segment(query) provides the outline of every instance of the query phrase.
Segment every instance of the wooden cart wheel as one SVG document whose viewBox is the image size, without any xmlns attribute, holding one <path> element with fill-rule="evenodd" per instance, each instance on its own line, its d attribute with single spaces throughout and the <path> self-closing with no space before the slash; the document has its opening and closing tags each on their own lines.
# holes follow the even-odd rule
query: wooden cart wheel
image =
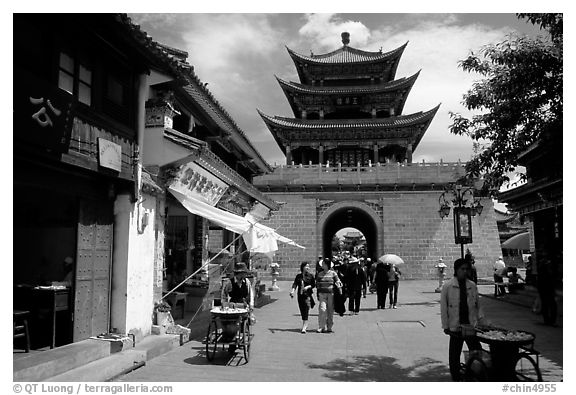
<svg viewBox="0 0 576 395">
<path fill-rule="evenodd" d="M 208 361 L 212 361 L 215 355 L 217 347 L 218 333 L 216 321 L 212 320 L 209 325 L 206 337 L 206 357 Z"/>
<path fill-rule="evenodd" d="M 540 369 L 535 361 L 531 356 L 524 354 L 520 354 L 516 362 L 515 367 L 515 374 L 518 381 L 526 381 L 539 382 L 543 381 Z"/>
<path fill-rule="evenodd" d="M 243 347 L 244 357 L 247 363 L 249 361 L 251 337 L 250 330 L 249 318 L 248 317 L 245 321 L 244 319 L 243 328 Z"/>
</svg>

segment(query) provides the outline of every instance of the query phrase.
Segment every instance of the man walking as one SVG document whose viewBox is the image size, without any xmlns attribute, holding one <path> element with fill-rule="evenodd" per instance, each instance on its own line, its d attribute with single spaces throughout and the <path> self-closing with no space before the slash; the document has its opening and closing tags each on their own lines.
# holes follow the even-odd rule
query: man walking
<svg viewBox="0 0 576 395">
<path fill-rule="evenodd" d="M 364 270 L 360 266 L 358 258 L 352 257 L 349 262 L 346 278 L 349 302 L 348 307 L 350 314 L 359 314 L 361 296 L 366 293 L 366 276 Z"/>
<path fill-rule="evenodd" d="M 319 303 L 318 326 L 318 333 L 332 333 L 334 308 L 334 292 L 342 292 L 342 285 L 335 271 L 330 268 L 330 258 L 325 258 L 322 263 L 322 269 L 316 276 L 316 283 Z"/>
</svg>

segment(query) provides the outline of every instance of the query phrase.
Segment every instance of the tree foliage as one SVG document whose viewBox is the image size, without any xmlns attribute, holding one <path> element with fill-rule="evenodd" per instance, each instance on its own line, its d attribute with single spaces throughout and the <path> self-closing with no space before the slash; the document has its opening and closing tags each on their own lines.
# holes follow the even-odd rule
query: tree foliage
<svg viewBox="0 0 576 395">
<path fill-rule="evenodd" d="M 467 58 L 459 62 L 459 67 L 465 71 L 478 73 L 482 79 L 473 83 L 472 87 L 463 97 L 463 105 L 476 114 L 468 118 L 456 113 L 450 113 L 452 120 L 450 132 L 457 135 L 467 135 L 474 140 L 474 153 L 466 168 L 467 178 L 484 177 L 484 190 L 489 191 L 498 190 L 502 185 L 510 181 L 508 175 L 516 169 L 518 155 L 535 142 L 543 138 L 562 138 L 563 94 L 563 55 L 562 14 L 518 14 L 519 18 L 526 19 L 547 32 L 547 36 L 534 38 L 511 36 L 503 42 L 482 47 L 478 53 L 471 52 Z"/>
</svg>

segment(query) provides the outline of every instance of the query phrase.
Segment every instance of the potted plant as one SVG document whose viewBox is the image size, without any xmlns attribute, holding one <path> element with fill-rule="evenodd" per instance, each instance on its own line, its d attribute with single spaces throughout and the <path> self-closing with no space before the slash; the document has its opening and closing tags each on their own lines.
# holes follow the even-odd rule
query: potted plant
<svg viewBox="0 0 576 395">
<path fill-rule="evenodd" d="M 163 326 L 167 326 L 170 322 L 170 316 L 171 306 L 165 301 L 161 300 L 161 301 L 155 303 L 154 308 L 155 315 L 156 319 L 156 325 Z"/>
</svg>

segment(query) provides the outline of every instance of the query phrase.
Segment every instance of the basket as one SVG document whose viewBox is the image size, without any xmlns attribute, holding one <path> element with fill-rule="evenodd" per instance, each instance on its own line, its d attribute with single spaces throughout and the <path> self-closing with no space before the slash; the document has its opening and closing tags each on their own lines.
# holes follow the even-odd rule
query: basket
<svg viewBox="0 0 576 395">
<path fill-rule="evenodd" d="M 518 330 L 509 330 L 498 328 L 492 328 L 488 330 L 484 330 L 478 334 L 478 340 L 491 346 L 510 347 L 516 347 L 529 345 L 534 343 L 535 335 L 530 332 Z M 491 335 L 490 331 L 499 332 L 502 336 L 501 338 L 497 338 Z M 516 335 L 516 338 L 509 336 L 511 335 Z"/>
</svg>

